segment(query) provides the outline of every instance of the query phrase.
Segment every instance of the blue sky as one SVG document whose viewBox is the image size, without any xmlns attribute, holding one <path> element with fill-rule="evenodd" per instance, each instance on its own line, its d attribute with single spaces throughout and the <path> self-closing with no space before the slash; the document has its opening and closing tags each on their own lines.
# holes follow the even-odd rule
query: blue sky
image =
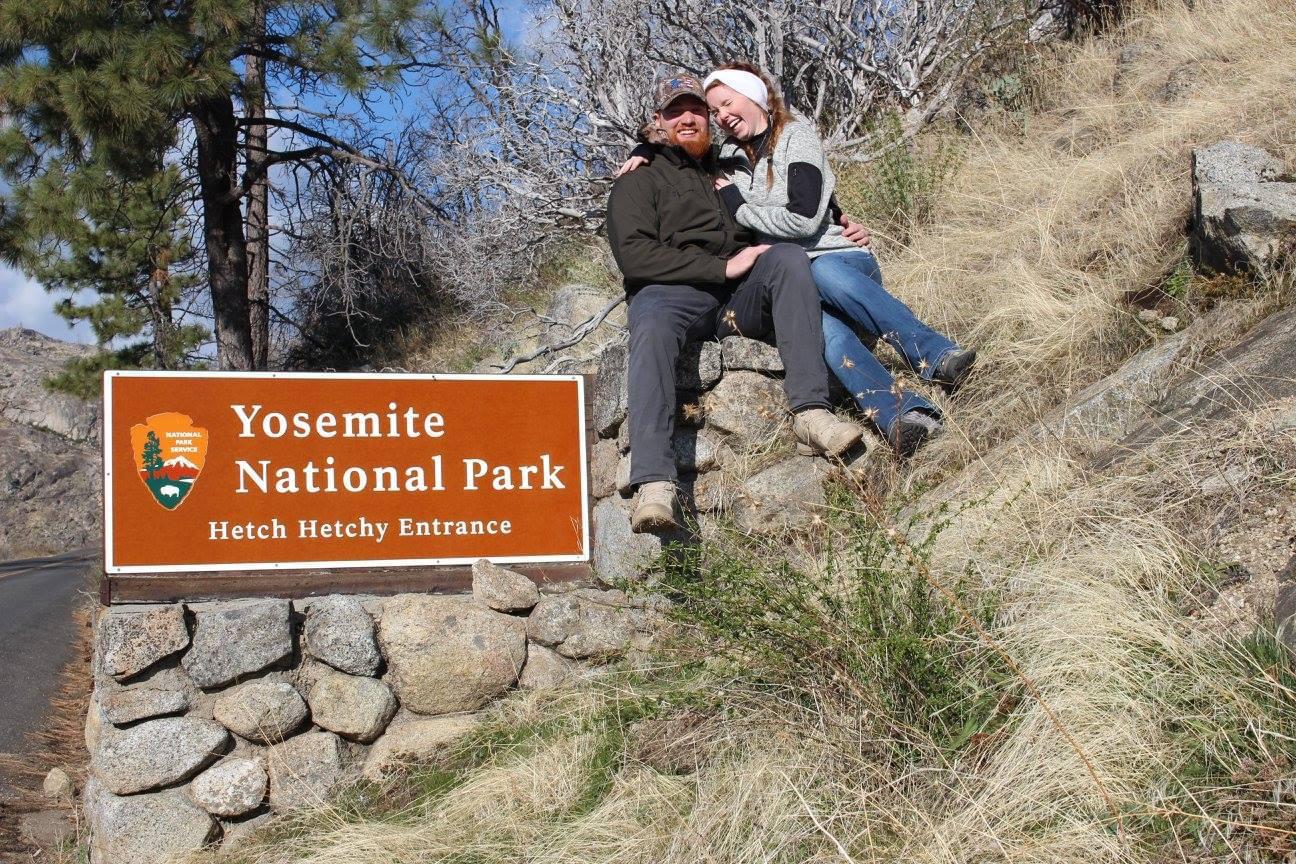
<svg viewBox="0 0 1296 864">
<path fill-rule="evenodd" d="M 83 322 L 74 329 L 52 310 L 55 299 L 38 284 L 26 278 L 23 273 L 0 263 L 0 330 L 20 325 L 60 339 L 93 344 L 94 338 L 89 325 Z"/>
</svg>

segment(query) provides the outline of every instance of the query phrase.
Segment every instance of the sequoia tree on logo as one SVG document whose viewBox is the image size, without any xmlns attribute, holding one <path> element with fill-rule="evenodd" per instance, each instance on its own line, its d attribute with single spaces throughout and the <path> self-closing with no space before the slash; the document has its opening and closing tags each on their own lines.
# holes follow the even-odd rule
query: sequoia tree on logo
<svg viewBox="0 0 1296 864">
<path fill-rule="evenodd" d="M 130 436 L 132 451 L 139 476 L 157 503 L 167 510 L 173 510 L 190 494 L 204 466 L 208 443 L 208 430 L 194 426 L 190 416 L 176 413 L 163 413 L 149 416 L 145 423 L 132 426 Z"/>
</svg>

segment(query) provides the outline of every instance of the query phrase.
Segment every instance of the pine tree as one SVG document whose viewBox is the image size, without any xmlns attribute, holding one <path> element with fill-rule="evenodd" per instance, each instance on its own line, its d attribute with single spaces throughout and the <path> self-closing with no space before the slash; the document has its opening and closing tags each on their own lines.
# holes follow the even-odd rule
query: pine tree
<svg viewBox="0 0 1296 864">
<path fill-rule="evenodd" d="M 158 471 L 164 467 L 164 463 L 161 457 L 161 445 L 156 433 L 150 430 L 147 435 L 146 441 L 141 454 L 141 458 L 144 468 L 148 475 L 149 479 L 153 479 Z"/>
<path fill-rule="evenodd" d="M 238 116 L 245 103 L 241 72 L 252 57 L 264 63 L 263 81 L 276 80 L 299 96 L 327 92 L 361 94 L 396 80 L 402 71 L 421 65 L 412 39 L 426 0 L 343 0 L 327 4 L 264 0 L 127 0 L 113 4 L 96 0 L 27 0 L 0 4 L 0 112 L 13 120 L 0 134 L 0 172 L 17 187 L 56 169 L 71 174 L 93 164 L 128 180 L 145 182 L 156 165 L 190 165 L 200 207 L 218 363 L 224 368 L 247 369 L 254 365 L 248 293 L 248 253 L 241 205 L 247 193 L 273 166 L 347 149 L 320 127 L 278 118 Z M 313 141 L 312 145 L 285 152 L 268 152 L 240 174 L 240 128 L 251 125 L 279 126 Z M 24 224 L 30 203 L 15 201 L 8 218 Z M 189 124 L 193 135 L 177 135 L 182 124 Z M 54 232 L 45 241 L 60 244 L 64 237 Z"/>
<path fill-rule="evenodd" d="M 128 179 L 94 158 L 75 166 L 60 157 L 48 161 L 43 172 L 12 192 L 12 204 L 18 216 L 6 222 L 13 261 L 50 291 L 64 296 L 54 309 L 71 323 L 88 322 L 102 348 L 96 354 L 76 359 L 47 383 L 55 389 L 90 398 L 98 393 L 104 368 L 180 369 L 208 333 L 202 326 L 178 323 L 176 309 L 183 296 L 196 288 L 192 248 L 183 233 L 185 185 L 174 167 L 135 171 L 139 178 Z"/>
</svg>

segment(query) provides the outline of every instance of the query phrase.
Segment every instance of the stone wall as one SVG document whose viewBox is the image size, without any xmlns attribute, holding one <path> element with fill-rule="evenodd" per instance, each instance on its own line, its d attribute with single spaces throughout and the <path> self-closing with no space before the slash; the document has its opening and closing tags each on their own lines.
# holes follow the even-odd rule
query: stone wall
<svg viewBox="0 0 1296 864">
<path fill-rule="evenodd" d="M 96 622 L 95 685 L 85 733 L 92 766 L 82 798 L 91 833 L 91 860 L 97 864 L 150 864 L 218 842 L 233 844 L 273 813 L 321 803 L 340 788 L 359 779 L 380 780 L 400 764 L 434 758 L 477 726 L 476 713 L 511 690 L 559 687 L 593 665 L 644 647 L 657 618 L 650 602 L 630 600 L 621 592 L 574 585 L 542 595 L 525 576 L 481 561 L 474 568 L 473 595 L 326 596 L 302 600 L 252 600 L 110 607 L 101 611 Z"/>
<path fill-rule="evenodd" d="M 782 387 L 783 365 L 775 346 L 739 336 L 687 345 L 677 365 L 677 429 L 673 444 L 680 476 L 681 502 L 689 529 L 671 538 L 632 534 L 630 527 L 631 499 L 626 377 L 627 346 L 608 346 L 599 359 L 593 394 L 593 422 L 597 436 L 591 462 L 591 493 L 596 502 L 593 510 L 594 566 L 599 577 L 614 583 L 645 578 L 663 550 L 663 542 L 689 542 L 726 524 L 748 534 L 768 534 L 805 525 L 825 503 L 824 482 L 832 469 L 825 459 L 795 455 L 787 404 Z M 861 453 L 844 464 L 846 471 L 855 468 L 865 456 Z"/>
</svg>

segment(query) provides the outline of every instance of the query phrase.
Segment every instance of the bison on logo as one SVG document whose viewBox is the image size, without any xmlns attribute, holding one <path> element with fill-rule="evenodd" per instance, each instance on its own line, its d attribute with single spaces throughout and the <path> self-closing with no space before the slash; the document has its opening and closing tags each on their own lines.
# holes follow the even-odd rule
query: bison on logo
<svg viewBox="0 0 1296 864">
<path fill-rule="evenodd" d="M 145 423 L 132 426 L 130 439 L 138 475 L 157 503 L 167 510 L 174 510 L 190 493 L 204 466 L 208 443 L 208 430 L 194 427 L 191 417 L 176 413 L 164 413 L 149 416 Z"/>
</svg>

